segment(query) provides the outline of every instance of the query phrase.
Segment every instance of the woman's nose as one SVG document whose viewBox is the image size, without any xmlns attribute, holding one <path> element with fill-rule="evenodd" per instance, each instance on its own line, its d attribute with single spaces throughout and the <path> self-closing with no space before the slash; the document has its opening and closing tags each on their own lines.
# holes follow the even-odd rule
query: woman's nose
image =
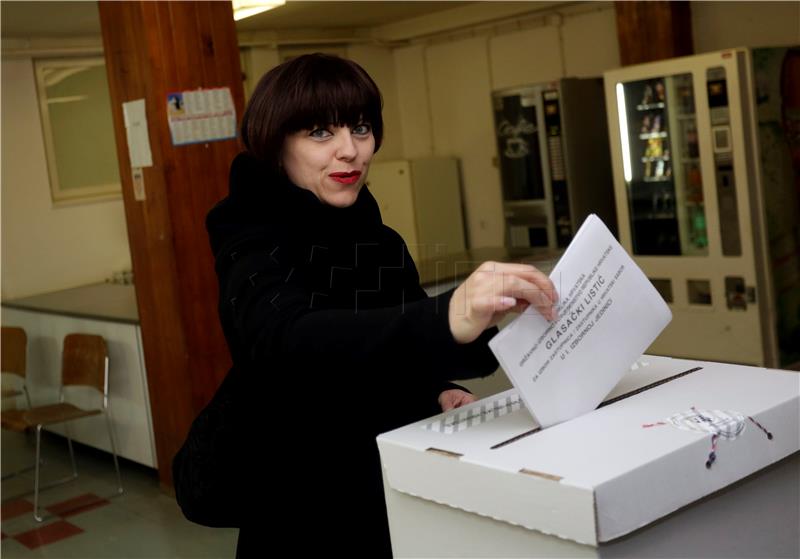
<svg viewBox="0 0 800 559">
<path fill-rule="evenodd" d="M 350 160 L 356 157 L 357 153 L 356 145 L 350 129 L 347 127 L 342 127 L 339 131 L 338 136 L 339 134 L 337 149 L 337 157 L 341 159 Z"/>
</svg>

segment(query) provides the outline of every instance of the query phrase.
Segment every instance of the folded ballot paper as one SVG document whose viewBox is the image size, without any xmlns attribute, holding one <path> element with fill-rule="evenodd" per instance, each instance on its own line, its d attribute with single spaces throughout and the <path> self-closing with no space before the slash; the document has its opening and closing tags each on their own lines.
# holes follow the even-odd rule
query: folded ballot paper
<svg viewBox="0 0 800 559">
<path fill-rule="evenodd" d="M 550 275 L 559 295 L 557 306 L 558 318 L 551 323 L 534 308 L 529 308 L 496 335 L 488 344 L 519 393 L 528 410 L 543 428 L 594 410 L 671 320 L 671 312 L 652 284 L 598 217 L 593 214 L 586 219 Z"/>
</svg>

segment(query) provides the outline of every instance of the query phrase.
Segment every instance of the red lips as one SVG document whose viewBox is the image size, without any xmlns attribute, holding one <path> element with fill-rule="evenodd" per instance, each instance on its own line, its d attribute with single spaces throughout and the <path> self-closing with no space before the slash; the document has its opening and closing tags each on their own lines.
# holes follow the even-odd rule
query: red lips
<svg viewBox="0 0 800 559">
<path fill-rule="evenodd" d="M 343 184 L 355 184 L 360 179 L 361 172 L 356 170 L 357 171 L 343 172 L 338 172 L 329 174 L 329 175 L 333 181 Z"/>
</svg>

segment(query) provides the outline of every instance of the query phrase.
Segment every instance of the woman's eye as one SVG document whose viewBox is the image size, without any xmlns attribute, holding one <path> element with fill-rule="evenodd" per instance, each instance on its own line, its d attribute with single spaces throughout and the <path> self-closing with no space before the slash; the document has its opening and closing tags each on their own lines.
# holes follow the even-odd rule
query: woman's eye
<svg viewBox="0 0 800 559">
<path fill-rule="evenodd" d="M 323 128 L 317 128 L 312 130 L 309 134 L 312 138 L 321 139 L 331 136 L 331 133 L 327 129 Z"/>
<path fill-rule="evenodd" d="M 371 131 L 371 126 L 368 124 L 360 124 L 353 128 L 352 133 L 358 135 L 368 135 Z"/>
</svg>

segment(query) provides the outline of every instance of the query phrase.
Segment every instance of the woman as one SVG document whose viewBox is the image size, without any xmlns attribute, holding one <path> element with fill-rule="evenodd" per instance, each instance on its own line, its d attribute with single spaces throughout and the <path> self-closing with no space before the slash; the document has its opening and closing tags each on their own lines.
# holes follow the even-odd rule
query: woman
<svg viewBox="0 0 800 559">
<path fill-rule="evenodd" d="M 232 164 L 229 196 L 208 213 L 207 224 L 220 284 L 220 317 L 234 365 L 216 395 L 197 420 L 173 464 L 177 498 L 187 518 L 205 525 L 241 527 L 236 556 L 264 556 L 266 548 L 292 546 L 298 553 L 361 550 L 371 557 L 392 555 L 375 435 L 474 400 L 472 396 L 446 379 L 485 376 L 498 367 L 487 345 L 495 324 L 505 313 L 534 304 L 549 318 L 553 311 L 552 282 L 532 266 L 486 263 L 454 291 L 428 299 L 404 243 L 397 233 L 382 224 L 377 204 L 365 186 L 369 165 L 383 138 L 380 92 L 370 76 L 354 62 L 317 53 L 298 57 L 271 70 L 259 81 L 243 117 L 242 137 L 247 149 Z"/>
</svg>

